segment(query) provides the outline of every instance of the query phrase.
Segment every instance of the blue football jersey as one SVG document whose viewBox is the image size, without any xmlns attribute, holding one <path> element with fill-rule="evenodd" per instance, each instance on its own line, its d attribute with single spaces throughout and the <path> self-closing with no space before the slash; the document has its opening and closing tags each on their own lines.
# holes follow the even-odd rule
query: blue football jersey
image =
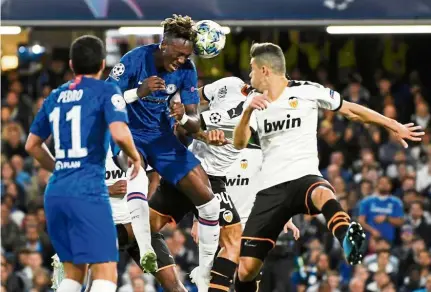
<svg viewBox="0 0 431 292">
<path fill-rule="evenodd" d="M 385 196 L 381 196 L 371 195 L 361 201 L 359 207 L 359 216 L 366 216 L 366 223 L 380 232 L 382 237 L 391 242 L 395 239 L 395 227 L 391 223 L 387 222 L 379 223 L 379 224 L 374 221 L 374 218 L 380 215 L 384 215 L 389 217 L 400 218 L 404 216 L 403 204 L 401 200 L 396 197 L 391 195 Z"/>
<path fill-rule="evenodd" d="M 108 200 L 108 192 L 104 182 L 105 172 L 105 162 L 109 141 L 109 132 L 108 125 L 113 122 L 128 122 L 125 102 L 118 87 L 100 80 L 78 76 L 74 80 L 63 85 L 56 89 L 46 98 L 29 131 L 45 140 L 52 135 L 55 147 L 55 170 L 49 181 L 45 194 L 47 196 L 81 197 L 88 200 Z"/>
<path fill-rule="evenodd" d="M 129 124 L 132 133 L 151 135 L 157 136 L 168 131 L 172 131 L 173 120 L 169 116 L 169 100 L 178 92 L 182 103 L 186 105 L 199 103 L 199 97 L 197 89 L 197 75 L 195 67 L 191 60 L 187 60 L 185 64 L 173 72 L 158 72 L 156 68 L 153 53 L 158 49 L 160 44 L 153 44 L 142 46 L 130 51 L 122 57 L 120 63 L 114 66 L 107 81 L 116 84 L 121 88 L 122 92 L 139 87 L 142 81 L 152 76 L 157 76 L 165 80 L 166 90 L 153 92 L 151 95 L 127 105 L 130 123 Z"/>
</svg>

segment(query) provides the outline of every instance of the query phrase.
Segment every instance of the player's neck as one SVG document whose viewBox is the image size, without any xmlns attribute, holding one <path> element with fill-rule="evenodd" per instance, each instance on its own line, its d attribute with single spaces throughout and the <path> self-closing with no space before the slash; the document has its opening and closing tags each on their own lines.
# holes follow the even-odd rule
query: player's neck
<svg viewBox="0 0 431 292">
<path fill-rule="evenodd" d="M 269 80 L 269 84 L 268 97 L 273 101 L 277 100 L 282 94 L 288 85 L 288 80 L 286 77 L 282 76 L 274 76 Z"/>
<path fill-rule="evenodd" d="M 163 57 L 160 49 L 157 49 L 153 54 L 155 62 L 154 63 L 157 71 L 163 71 L 165 70 L 164 66 Z"/>
<path fill-rule="evenodd" d="M 102 72 L 98 72 L 97 74 L 89 74 L 79 75 L 75 75 L 75 78 L 80 78 L 84 77 L 86 78 L 99 79 L 97 80 L 101 79 Z"/>
</svg>

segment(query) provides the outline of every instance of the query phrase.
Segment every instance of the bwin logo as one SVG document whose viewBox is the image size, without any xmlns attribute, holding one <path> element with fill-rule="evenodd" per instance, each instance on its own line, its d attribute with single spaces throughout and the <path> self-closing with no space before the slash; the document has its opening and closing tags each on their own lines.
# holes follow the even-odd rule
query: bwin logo
<svg viewBox="0 0 431 292">
<path fill-rule="evenodd" d="M 105 179 L 108 180 L 112 178 L 112 179 L 123 178 L 121 177 L 126 177 L 126 172 L 125 172 L 121 170 L 112 170 L 110 171 L 106 171 L 105 174 Z"/>
<path fill-rule="evenodd" d="M 269 133 L 275 131 L 279 131 L 285 129 L 296 128 L 301 126 L 301 118 L 296 118 L 290 119 L 290 115 L 288 114 L 286 120 L 279 121 L 269 122 L 265 118 L 264 123 L 264 131 L 265 133 Z"/>
<path fill-rule="evenodd" d="M 249 178 L 245 178 L 240 176 L 238 174 L 236 178 L 227 178 L 226 186 L 242 186 L 249 185 Z"/>
</svg>

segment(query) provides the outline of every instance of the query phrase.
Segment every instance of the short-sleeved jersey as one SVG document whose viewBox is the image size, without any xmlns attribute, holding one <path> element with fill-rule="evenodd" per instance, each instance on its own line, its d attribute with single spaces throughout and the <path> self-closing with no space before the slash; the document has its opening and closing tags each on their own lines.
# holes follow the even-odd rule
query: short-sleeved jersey
<svg viewBox="0 0 431 292">
<path fill-rule="evenodd" d="M 384 222 L 379 224 L 374 221 L 375 217 L 382 215 L 391 217 L 400 218 L 404 216 L 403 205 L 402 201 L 398 198 L 392 195 L 384 196 L 371 195 L 360 202 L 359 209 L 359 216 L 365 216 L 367 224 L 376 229 L 380 232 L 382 237 L 391 242 L 395 239 L 395 227 L 389 222 Z"/>
<path fill-rule="evenodd" d="M 209 102 L 209 106 L 208 110 L 201 113 L 201 119 L 202 123 L 207 130 L 219 129 L 223 130 L 227 138 L 232 138 L 234 128 L 239 122 L 250 87 L 237 77 L 226 77 L 203 87 L 203 96 Z M 225 176 L 232 164 L 237 158 L 240 152 L 231 144 L 223 146 L 215 146 L 209 145 L 201 141 L 195 140 L 193 143 L 192 151 L 201 162 L 204 169 L 209 175 L 218 176 Z"/>
<path fill-rule="evenodd" d="M 153 44 L 142 46 L 130 51 L 121 58 L 120 63 L 114 66 L 107 81 L 108 82 L 117 84 L 123 92 L 137 88 L 142 84 L 142 81 L 152 76 L 157 76 L 161 78 L 165 81 L 166 87 L 166 91 L 157 91 L 132 103 L 127 105 L 129 117 L 129 126 L 132 133 L 144 133 L 147 135 L 159 136 L 160 133 L 172 131 L 173 119 L 169 117 L 169 111 L 168 107 L 170 99 L 178 92 L 181 97 L 181 102 L 186 105 L 199 103 L 199 97 L 197 87 L 197 75 L 195 67 L 191 60 L 187 60 L 185 64 L 173 72 L 158 72 L 156 68 L 153 54 L 159 48 L 160 44 Z"/>
<path fill-rule="evenodd" d="M 297 179 L 306 175 L 321 175 L 318 168 L 319 165 L 317 143 L 318 109 L 322 108 L 336 111 L 342 106 L 342 99 L 339 93 L 315 83 L 304 81 L 290 81 L 288 85 L 277 100 L 271 102 L 265 110 L 255 110 L 252 115 L 250 123 L 251 128 L 256 126 L 263 154 L 263 163 L 260 181 L 263 189 L 285 182 Z"/>
<path fill-rule="evenodd" d="M 78 76 L 72 81 L 61 86 L 50 94 L 44 102 L 29 131 L 45 140 L 52 134 L 55 147 L 55 170 L 49 181 L 45 196 L 76 197 L 88 200 L 109 200 L 105 183 L 105 161 L 109 140 L 108 125 L 113 122 L 128 122 L 126 104 L 118 87 L 95 79 Z"/>
</svg>

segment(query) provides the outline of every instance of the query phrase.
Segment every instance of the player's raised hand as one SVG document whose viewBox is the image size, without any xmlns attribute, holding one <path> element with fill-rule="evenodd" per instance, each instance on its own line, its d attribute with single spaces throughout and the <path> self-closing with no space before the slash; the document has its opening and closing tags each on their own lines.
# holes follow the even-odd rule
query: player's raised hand
<svg viewBox="0 0 431 292">
<path fill-rule="evenodd" d="M 422 139 L 421 137 L 426 133 L 423 131 L 421 126 L 415 126 L 414 123 L 402 124 L 396 121 L 396 125 L 395 129 L 391 129 L 392 134 L 396 137 L 397 140 L 401 143 L 404 148 L 408 148 L 408 144 L 407 144 L 406 140 L 415 141 L 421 141 Z"/>
<path fill-rule="evenodd" d="M 137 95 L 140 97 L 144 97 L 150 95 L 152 92 L 160 90 L 165 90 L 166 88 L 165 81 L 161 78 L 157 76 L 152 76 L 142 81 L 142 83 L 139 87 L 137 91 Z"/>
<path fill-rule="evenodd" d="M 288 233 L 289 229 L 293 231 L 293 235 L 296 241 L 297 240 L 298 240 L 300 236 L 300 232 L 299 230 L 293 222 L 291 218 L 285 225 L 284 228 L 284 232 L 287 233 Z"/>
<path fill-rule="evenodd" d="M 217 146 L 222 146 L 227 144 L 231 144 L 231 142 L 225 138 L 225 134 L 222 130 L 216 129 L 215 130 L 211 130 L 207 132 L 207 140 L 208 144 L 214 145 Z"/>
<path fill-rule="evenodd" d="M 179 121 L 181 120 L 185 113 L 185 109 L 184 105 L 180 102 L 178 101 L 174 101 L 170 106 L 170 117 L 172 117 Z"/>
<path fill-rule="evenodd" d="M 263 91 L 265 92 L 261 95 L 254 96 L 249 106 L 249 108 L 251 108 L 253 110 L 257 109 L 260 110 L 266 109 L 271 101 L 268 96 L 268 91 Z"/>
<path fill-rule="evenodd" d="M 125 180 L 119 180 L 112 185 L 108 187 L 109 195 L 118 196 L 124 196 L 127 192 L 127 181 Z"/>
</svg>

